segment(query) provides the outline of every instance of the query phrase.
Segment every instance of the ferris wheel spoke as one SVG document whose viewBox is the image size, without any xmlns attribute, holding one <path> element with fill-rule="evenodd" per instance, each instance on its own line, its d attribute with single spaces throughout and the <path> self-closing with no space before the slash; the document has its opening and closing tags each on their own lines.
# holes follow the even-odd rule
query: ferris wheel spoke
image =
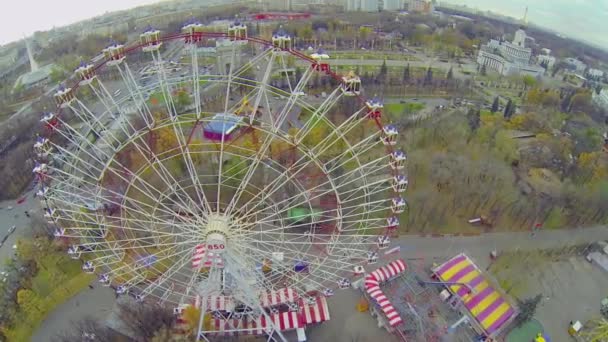
<svg viewBox="0 0 608 342">
<path fill-rule="evenodd" d="M 141 293 L 144 295 L 150 294 L 155 288 L 159 287 L 166 282 L 172 279 L 172 278 L 178 271 L 186 266 L 191 260 L 191 255 L 185 252 L 176 263 L 159 277 L 159 278 L 154 281 L 149 285 L 143 289 Z"/>
<path fill-rule="evenodd" d="M 294 178 L 307 168 L 306 167 L 315 162 L 312 157 L 307 160 L 308 155 L 314 151 L 322 153 L 328 149 L 337 142 L 335 138 L 332 142 L 331 139 L 331 135 L 325 138 L 318 144 L 322 146 L 327 141 L 331 141 L 319 151 L 312 149 L 303 153 L 303 156 L 276 178 L 265 187 L 259 195 L 249 201 L 255 201 L 260 196 L 262 196 L 261 200 L 257 203 L 261 203 L 271 196 Z M 352 118 L 353 122 L 357 116 L 354 115 L 337 128 L 338 129 L 347 126 L 352 128 L 356 125 L 349 125 L 349 122 Z M 321 165 L 316 165 L 321 168 L 325 168 Z M 331 181 L 327 183 L 331 186 Z"/>
<path fill-rule="evenodd" d="M 196 170 L 190 154 L 189 143 L 184 134 L 180 124 L 180 119 L 178 118 L 178 114 L 169 84 L 165 72 L 164 64 L 160 52 L 158 51 L 152 51 L 152 57 L 157 67 L 157 75 L 162 92 L 167 112 L 172 123 L 172 129 L 178 141 L 178 146 L 181 153 L 181 156 L 185 163 L 188 174 L 193 184 L 195 184 L 195 191 L 199 201 L 203 207 L 204 211 L 208 212 L 212 211 L 210 205 L 205 195 L 199 180 L 196 174 Z M 181 189 L 183 197 L 188 198 L 193 207 L 197 207 L 183 189 Z M 196 127 L 196 123 L 193 128 L 194 130 Z M 200 113 L 195 115 L 199 117 Z"/>
<path fill-rule="evenodd" d="M 333 188 L 345 188 L 350 189 L 351 185 L 355 190 L 360 186 L 359 181 L 365 176 L 360 174 L 359 176 L 351 177 L 353 174 L 357 174 L 359 170 L 356 169 L 351 171 L 346 172 L 340 176 L 334 177 L 334 183 L 339 184 L 334 187 L 329 180 L 325 181 L 314 187 L 308 189 L 308 192 L 312 192 L 316 194 L 312 197 L 309 197 L 307 200 L 321 198 L 322 196 L 332 194 L 336 190 Z M 254 198 L 250 201 L 257 201 L 252 207 L 244 216 L 246 217 L 259 214 L 264 208 L 251 211 L 259 207 L 256 203 L 261 203 L 271 196 L 274 191 L 282 187 L 274 185 L 273 183 L 285 177 L 278 177 L 269 185 L 273 185 L 275 190 L 272 192 L 268 192 L 264 189 L 259 193 L 263 195 L 261 199 Z M 289 209 L 293 208 L 306 203 L 306 200 L 299 200 L 292 204 L 293 200 L 299 198 L 301 194 L 297 194 L 274 204 L 274 206 L 284 212 Z M 375 160 L 362 166 L 363 167 L 370 164 L 377 164 L 379 160 Z M 293 178 L 295 174 L 288 175 L 289 179 Z M 386 182 L 385 178 L 376 182 Z M 286 204 L 290 207 L 283 208 Z M 325 189 L 328 185 L 331 189 Z M 378 159 L 381 160 L 386 157 L 382 157 Z M 283 181 L 284 185 L 288 181 Z M 349 192 L 354 190 L 345 190 Z M 384 168 L 383 165 L 379 170 Z"/>
<path fill-rule="evenodd" d="M 73 183 L 69 182 L 65 183 L 65 184 L 74 192 L 62 191 L 57 188 L 56 191 L 66 195 L 67 200 L 62 200 L 67 203 L 73 203 L 73 199 L 79 199 L 82 201 L 82 205 L 85 206 L 88 202 L 87 198 L 77 194 L 79 193 L 90 194 L 92 198 L 99 198 L 98 193 L 84 189 L 84 190 L 78 187 Z M 151 209 L 155 208 L 151 205 L 140 201 L 130 197 L 127 195 L 110 190 L 108 191 L 124 199 L 125 202 L 133 205 L 137 209 L 133 209 L 135 212 L 143 216 L 146 216 L 150 214 L 140 205 L 143 205 Z M 82 180 L 77 184 L 84 185 L 90 185 L 94 189 L 98 189 L 97 185 L 88 181 Z M 123 206 L 123 203 L 104 198 L 104 202 L 119 206 Z M 164 211 L 165 214 L 176 215 L 173 211 Z M 168 221 L 162 221 L 160 222 L 171 223 Z M 99 190 L 108 190 L 103 188 Z"/>
<path fill-rule="evenodd" d="M 249 184 L 249 183 L 260 163 L 264 159 L 275 136 L 271 134 L 265 136 L 262 146 L 258 152 L 254 155 L 254 159 L 249 167 L 245 176 L 231 200 L 226 211 L 231 213 L 235 206 L 239 201 L 244 190 Z M 289 97 L 285 105 L 277 116 L 272 132 L 276 134 L 287 117 L 287 113 L 292 109 L 296 102 L 299 94 L 294 91 Z M 264 79 L 260 87 L 258 96 L 253 107 L 253 113 L 256 113 L 260 103 L 262 96 L 266 96 L 266 88 L 269 76 L 272 70 L 272 62 L 275 54 L 272 54 L 268 66 L 264 75 Z M 296 87 L 298 89 L 304 86 L 307 78 L 302 78 Z M 270 106 L 268 105 L 269 116 L 272 118 L 272 114 L 270 111 Z M 269 102 L 266 97 L 267 104 Z M 270 119 L 272 123 L 274 121 Z"/>
</svg>

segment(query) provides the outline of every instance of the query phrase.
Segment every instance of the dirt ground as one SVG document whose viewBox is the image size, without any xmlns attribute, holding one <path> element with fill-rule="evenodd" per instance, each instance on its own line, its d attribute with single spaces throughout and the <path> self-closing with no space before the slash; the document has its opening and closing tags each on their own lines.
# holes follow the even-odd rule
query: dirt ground
<svg viewBox="0 0 608 342">
<path fill-rule="evenodd" d="M 586 261 L 582 255 L 571 254 L 564 256 L 554 256 L 550 253 L 538 251 L 503 254 L 489 269 L 497 278 L 505 291 L 516 298 L 523 299 L 534 297 L 538 294 L 542 294 L 542 300 L 537 309 L 535 317 L 541 322 L 553 342 L 562 342 L 572 341 L 566 330 L 570 321 L 577 320 L 584 322 L 599 316 L 600 304 L 601 299 L 608 296 L 608 273 Z"/>
</svg>

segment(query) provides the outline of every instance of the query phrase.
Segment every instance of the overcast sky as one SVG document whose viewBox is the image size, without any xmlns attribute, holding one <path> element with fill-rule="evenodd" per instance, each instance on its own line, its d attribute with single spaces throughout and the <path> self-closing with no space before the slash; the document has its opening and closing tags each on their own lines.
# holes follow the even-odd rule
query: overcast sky
<svg viewBox="0 0 608 342">
<path fill-rule="evenodd" d="M 0 44 L 5 44 L 9 42 L 21 39 L 24 35 L 28 36 L 36 31 L 43 30 L 48 30 L 54 27 L 58 27 L 68 25 L 84 19 L 90 18 L 107 12 L 127 9 L 141 5 L 159 2 L 158 0 L 37 0 L 7 0 L 3 1 L 2 10 L 0 10 Z"/>
<path fill-rule="evenodd" d="M 525 7 L 529 6 L 529 18 L 533 23 L 553 29 L 574 38 L 583 39 L 608 48 L 608 0 L 445 0 L 450 3 L 463 4 L 485 10 L 489 10 L 518 18 L 523 16 Z M 4 44 L 21 38 L 25 35 L 29 35 L 38 30 L 48 30 L 55 26 L 59 27 L 102 14 L 106 12 L 127 9 L 141 5 L 157 2 L 157 0 L 7 0 L 0 12 L 0 44 Z"/>
<path fill-rule="evenodd" d="M 484 10 L 488 10 L 517 18 L 523 18 L 525 7 L 529 6 L 528 17 L 529 21 L 535 24 L 552 29 L 573 38 L 585 40 L 608 49 L 608 0 L 444 0 L 448 3 L 459 4 Z"/>
</svg>

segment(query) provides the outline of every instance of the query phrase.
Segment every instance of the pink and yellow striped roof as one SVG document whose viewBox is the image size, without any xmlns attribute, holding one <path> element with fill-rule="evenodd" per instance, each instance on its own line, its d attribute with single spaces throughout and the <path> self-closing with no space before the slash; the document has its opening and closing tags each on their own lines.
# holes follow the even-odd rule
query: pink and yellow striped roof
<svg viewBox="0 0 608 342">
<path fill-rule="evenodd" d="M 466 308 L 488 335 L 492 336 L 503 327 L 516 312 L 500 293 L 495 290 L 472 261 L 465 254 L 460 254 L 434 269 L 436 274 L 443 282 L 457 282 L 469 285 L 468 286 L 458 285 L 451 285 L 450 290 L 461 298 Z"/>
</svg>

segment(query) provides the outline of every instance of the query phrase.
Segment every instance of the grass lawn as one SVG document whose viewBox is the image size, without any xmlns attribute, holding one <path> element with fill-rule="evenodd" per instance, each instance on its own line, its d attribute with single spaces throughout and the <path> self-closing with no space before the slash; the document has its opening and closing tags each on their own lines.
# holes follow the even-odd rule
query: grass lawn
<svg viewBox="0 0 608 342">
<path fill-rule="evenodd" d="M 424 103 L 412 102 L 405 103 L 389 103 L 384 105 L 384 111 L 389 115 L 412 114 L 424 109 L 425 105 Z"/>
</svg>

